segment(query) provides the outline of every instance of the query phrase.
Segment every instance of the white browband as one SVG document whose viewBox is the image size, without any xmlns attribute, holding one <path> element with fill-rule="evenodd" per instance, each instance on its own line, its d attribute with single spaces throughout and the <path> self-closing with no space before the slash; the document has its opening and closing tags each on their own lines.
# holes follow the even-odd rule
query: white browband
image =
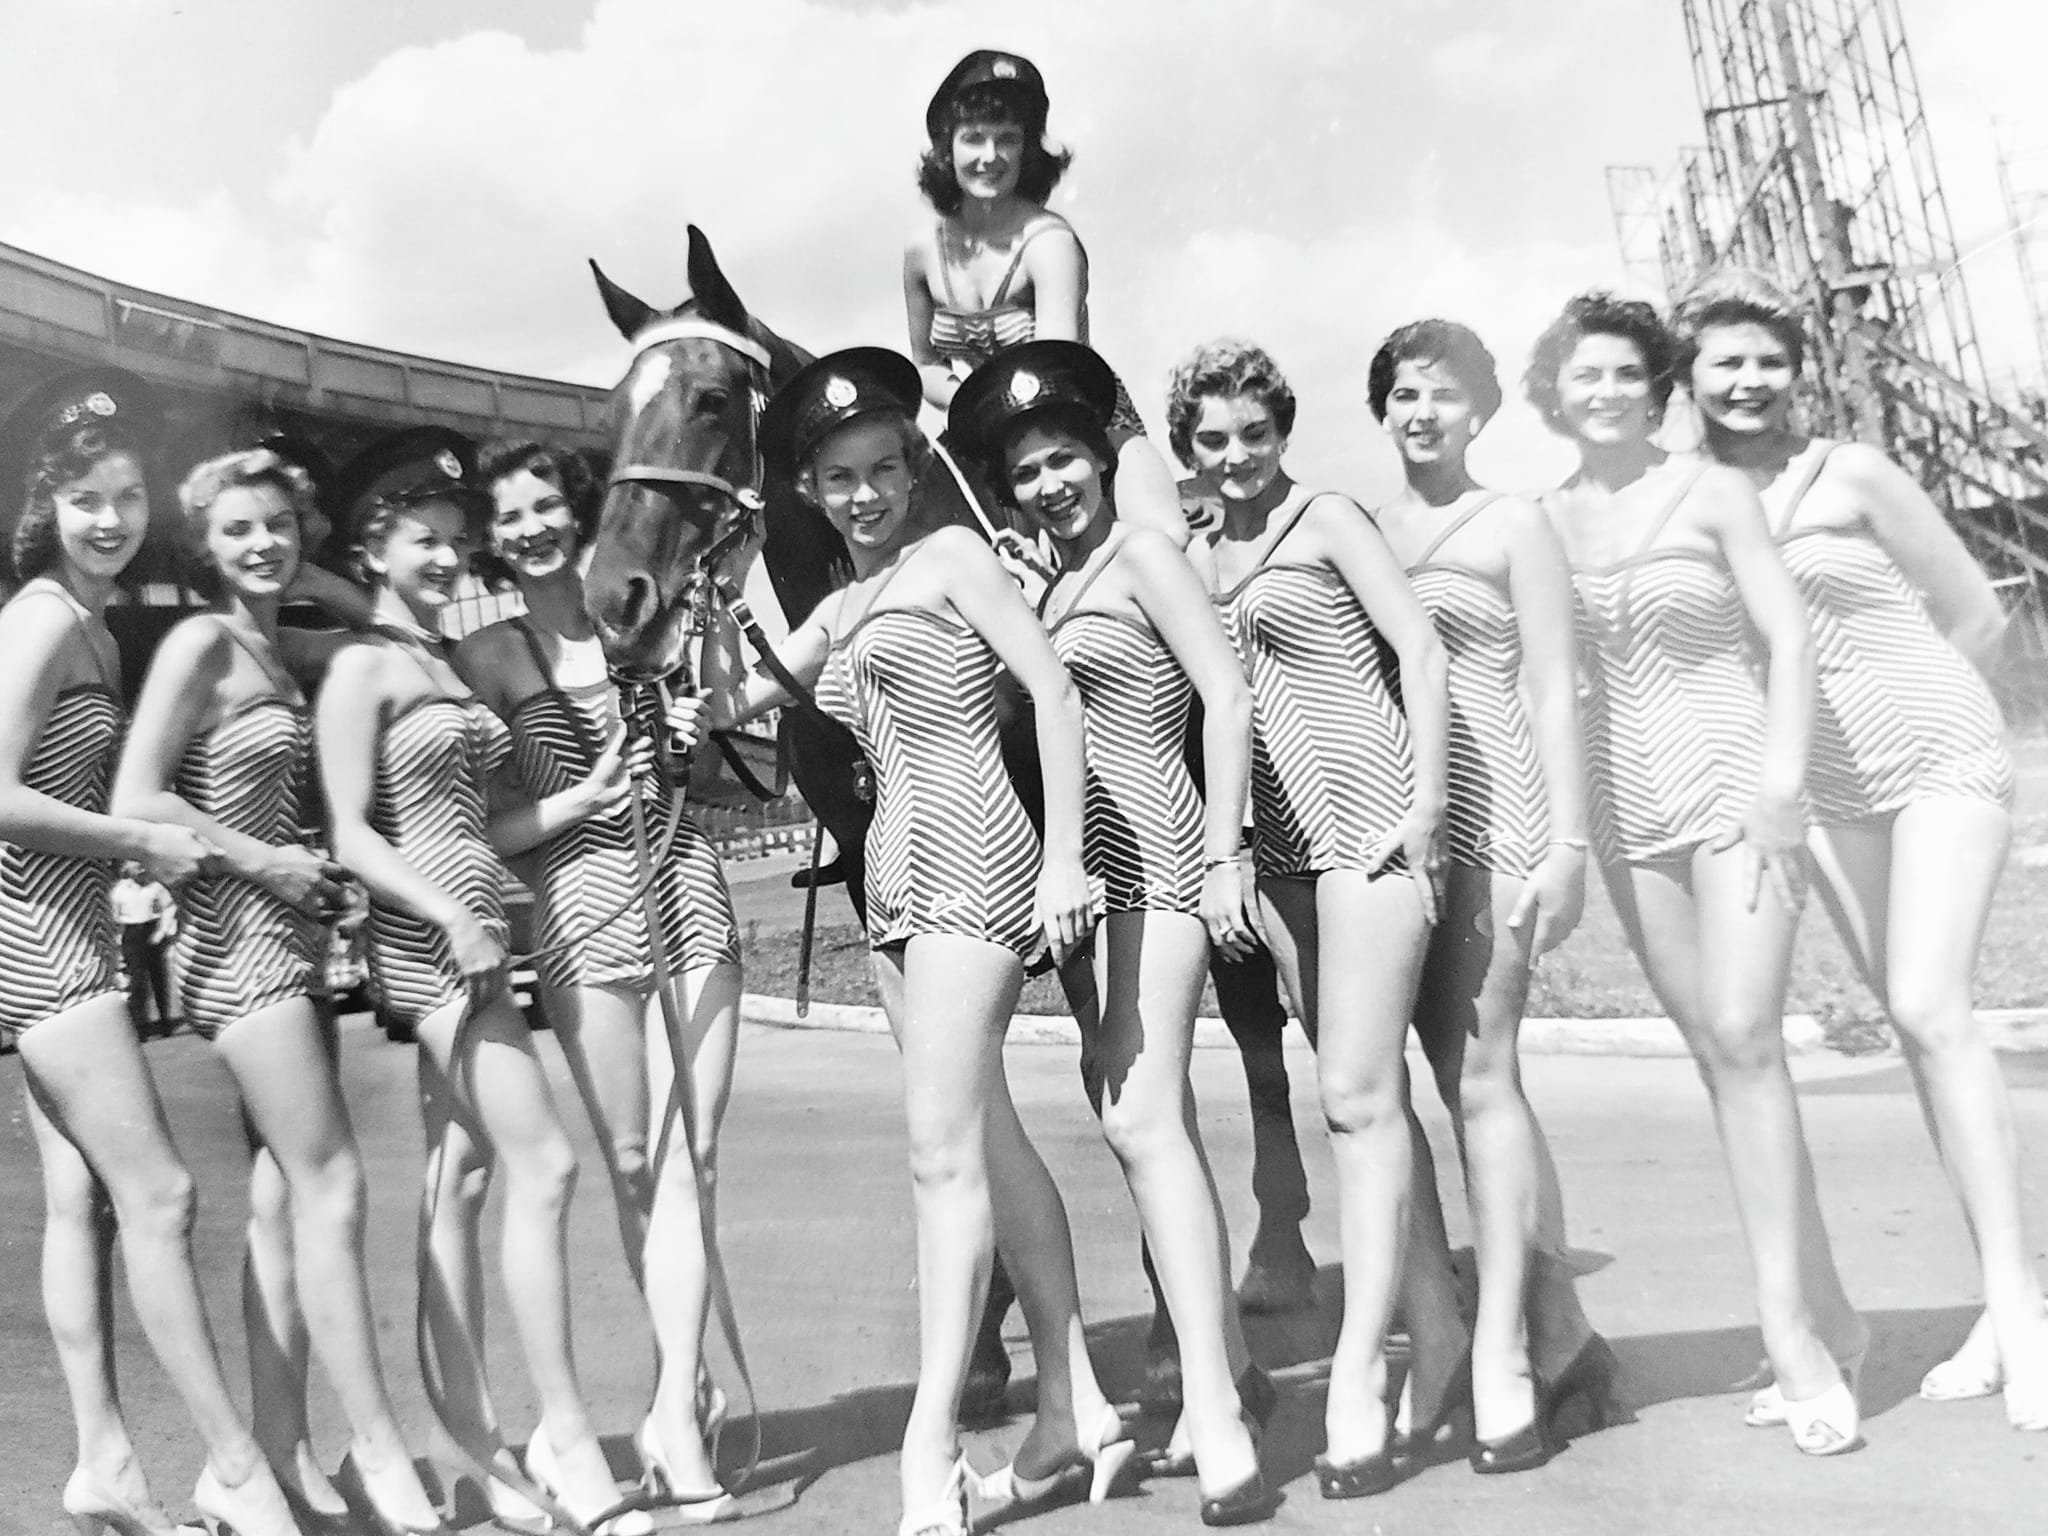
<svg viewBox="0 0 2048 1536">
<path fill-rule="evenodd" d="M 641 330 L 632 339 L 636 357 L 655 346 L 674 340 L 707 339 L 728 346 L 767 369 L 772 367 L 771 359 L 765 347 L 751 338 L 715 323 L 694 317 L 678 316 L 656 321 Z"/>
</svg>

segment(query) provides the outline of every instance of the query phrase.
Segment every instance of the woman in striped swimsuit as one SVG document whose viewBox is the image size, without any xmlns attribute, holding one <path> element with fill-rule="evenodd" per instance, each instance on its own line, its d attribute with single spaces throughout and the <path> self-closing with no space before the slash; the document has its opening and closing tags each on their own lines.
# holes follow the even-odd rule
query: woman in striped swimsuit
<svg viewBox="0 0 2048 1536">
<path fill-rule="evenodd" d="M 976 49 L 951 70 L 927 106 L 928 147 L 918 166 L 918 186 L 939 217 L 914 229 L 906 249 L 903 278 L 911 355 L 919 366 L 926 401 L 944 411 L 967 374 L 1002 351 L 1034 339 L 1088 341 L 1088 258 L 1071 224 L 1044 207 L 1072 156 L 1049 148 L 1045 136 L 1048 99 L 1042 76 L 1030 61 L 1012 53 Z M 1172 474 L 1150 442 L 1130 396 L 1119 383 L 1111 437 L 1118 461 L 1124 521 L 1156 529 L 1184 546 L 1188 536 Z"/>
<path fill-rule="evenodd" d="M 1220 340 L 1201 347 L 1175 370 L 1168 411 L 1172 444 L 1224 515 L 1191 551 L 1233 638 L 1253 692 L 1254 861 L 1266 933 L 1293 1004 L 1316 1044 L 1321 1097 L 1338 1170 L 1345 1296 L 1342 1326 L 1332 1360 L 1319 1484 L 1326 1499 L 1383 1493 L 1401 1475 L 1391 1438 L 1384 1338 L 1399 1287 L 1409 1223 L 1412 1164 L 1402 1052 L 1437 900 L 1440 825 L 1446 794 L 1447 669 L 1442 646 L 1383 538 L 1349 498 L 1300 488 L 1281 466 L 1294 415 L 1294 396 L 1271 356 L 1249 344 Z"/>
<path fill-rule="evenodd" d="M 118 660 L 102 614 L 120 576 L 141 547 L 149 516 L 138 445 L 126 424 L 137 406 L 107 387 L 62 402 L 36 444 L 11 552 L 13 577 L 25 583 L 0 612 L 0 860 L 0 1032 L 16 1043 L 25 1072 L 27 1112 L 42 1165 L 46 1213 L 42 1244 L 42 1295 L 78 1431 L 78 1460 L 62 1499 L 80 1533 L 171 1536 L 175 1526 L 150 1495 L 118 1404 L 110 1334 L 112 1245 L 118 1230 L 135 1310 L 151 1345 L 184 1401 L 209 1453 L 192 1496 L 203 1514 L 249 1536 L 288 1536 L 297 1530 L 281 1488 L 224 1381 L 193 1267 L 194 1184 L 174 1145 L 126 1007 L 108 895 L 114 866 L 133 859 L 164 884 L 177 888 L 209 868 L 218 851 L 188 827 L 108 814 L 108 796 L 122 729 Z"/>
<path fill-rule="evenodd" d="M 1040 609 L 1055 651 L 1081 692 L 1088 753 L 1083 857 L 1106 902 L 1092 951 L 1094 1013 L 1081 1016 L 1088 1090 L 1132 1191 L 1182 1348 L 1185 1450 L 1155 1466 L 1200 1475 L 1204 1523 L 1221 1526 L 1266 1519 L 1277 1506 L 1241 1414 L 1262 1422 L 1272 1408 L 1271 1385 L 1250 1361 L 1228 1283 L 1227 1234 L 1189 1099 L 1188 1060 L 1211 940 L 1234 955 L 1251 944 L 1238 851 L 1249 762 L 1250 697 L 1230 647 L 1187 560 L 1162 535 L 1119 525 L 1114 498 L 1117 462 L 1107 437 L 1117 398 L 1114 376 L 1099 356 L 1077 342 L 1037 341 L 1012 349 L 976 372 L 953 398 L 951 435 L 987 467 L 993 485 L 1052 540 L 1060 570 Z M 1185 766 L 1190 709 L 1202 702 L 1207 811 Z M 1232 1380 L 1245 1369 L 1244 1403 Z"/>
<path fill-rule="evenodd" d="M 420 1041 L 420 1093 L 429 1152 L 421 1295 L 433 1358 L 421 1363 L 443 1398 L 435 1405 L 452 1439 L 487 1474 L 487 1492 L 498 1519 L 543 1520 L 536 1493 L 587 1527 L 618 1497 L 575 1375 L 568 1326 L 566 1223 L 576 1161 L 508 981 L 503 861 L 621 803 L 629 787 L 616 740 L 577 785 L 529 804 L 493 796 L 512 749 L 504 726 L 453 670 L 437 628 L 489 510 L 486 500 L 450 473 L 452 458 L 372 502 L 353 538 L 372 592 L 377 635 L 338 652 L 316 706 L 318 756 L 337 855 L 369 889 L 371 967 L 384 1004 Z M 524 1482 L 503 1443 L 482 1362 L 478 1230 L 495 1165 L 506 1173 L 502 1273 L 542 1414 L 526 1445 Z"/>
<path fill-rule="evenodd" d="M 956 1416 L 995 1241 L 1026 1299 L 1040 1379 L 1037 1417 L 1011 1462 L 981 1483 L 986 1500 L 1003 1507 L 1046 1502 L 1084 1471 L 1091 1498 L 1102 1498 L 1133 1449 L 1087 1358 L 1065 1206 L 1011 1104 L 1001 1051 L 1027 955 L 1045 944 L 1058 962 L 1073 954 L 1094 922 L 1083 855 L 1083 731 L 1080 699 L 1044 634 L 985 544 L 957 527 L 923 534 L 910 523 L 912 487 L 929 451 L 915 424 L 919 381 L 910 360 L 881 348 L 854 348 L 818 359 L 780 390 L 761 421 L 761 448 L 831 520 L 850 550 L 855 578 L 790 635 L 787 670 L 857 736 L 872 771 L 876 811 L 867 838 L 868 924 L 876 983 L 902 1052 L 916 1214 L 921 1364 L 902 1449 L 902 1536 L 961 1536 L 966 1527 L 966 1463 L 958 1454 Z M 1045 786 L 1044 856 L 1000 763 L 994 682 L 1006 667 L 1032 696 Z M 794 699 L 770 676 L 729 674 L 737 638 L 706 646 L 707 722 L 723 728 Z"/>
<path fill-rule="evenodd" d="M 1413 1352 L 1441 1380 L 1441 1364 L 1469 1358 L 1475 1471 L 1511 1473 L 1540 1466 L 1556 1448 L 1550 1421 L 1569 1398 L 1582 1397 L 1604 1411 L 1615 1358 L 1581 1313 L 1563 1253 L 1563 1218 L 1554 1165 L 1520 1082 L 1516 1043 L 1534 962 L 1570 934 L 1583 909 L 1588 843 L 1582 743 L 1576 696 L 1571 572 L 1542 512 L 1530 502 L 1483 489 L 1470 476 L 1465 455 L 1502 400 L 1493 356 L 1467 327 L 1431 318 L 1393 331 L 1369 366 L 1368 402 L 1400 455 L 1407 488 L 1374 516 L 1444 642 L 1449 658 L 1450 726 L 1445 899 L 1417 996 L 1416 1027 L 1458 1131 L 1477 1256 L 1480 1304 L 1469 1337 L 1460 1318 L 1429 1146 L 1415 1122 L 1417 1220 L 1404 1304 Z M 1460 1403 L 1466 1383 L 1410 1396 L 1411 1435 L 1417 1403 Z M 1525 1324 L 1525 1300 L 1545 1325 L 1533 1340 Z"/>
<path fill-rule="evenodd" d="M 730 1090 L 741 984 L 738 937 L 727 886 L 716 852 L 692 819 L 681 819 L 672 854 L 654 880 L 668 975 L 654 975 L 630 817 L 623 808 L 579 823 L 541 848 L 537 878 L 539 962 L 543 1004 L 599 1136 L 631 1269 L 646 1296 L 660 1359 L 654 1402 L 635 1439 L 657 1491 L 700 1490 L 690 1507 L 709 1519 L 718 1489 L 700 1415 L 718 1401 L 699 1402 L 701 1345 L 710 1299 L 705 1235 L 715 1189 L 715 1144 Z M 493 499 L 484 574 L 515 579 L 526 612 L 471 634 L 455 650 L 455 667 L 509 728 L 520 777 L 533 794 L 560 794 L 587 776 L 621 722 L 621 702 L 584 609 L 578 556 L 593 525 L 597 498 L 581 459 L 531 441 L 487 447 L 477 475 Z M 659 1191 L 651 1165 L 650 1106 L 667 1120 L 672 1067 L 655 985 L 672 989 L 692 1050 L 687 1078 L 696 1097 L 690 1117 L 674 1116 Z M 657 774 L 643 780 L 648 828 L 665 826 L 676 787 Z M 654 714 L 653 690 L 637 690 L 636 733 L 645 740 L 666 726 Z M 696 1128 L 695 1149 L 683 1144 L 686 1126 Z"/>
<path fill-rule="evenodd" d="M 2001 719 L 1980 670 L 1994 663 L 2005 620 L 1987 578 L 1938 509 L 1902 469 L 1869 446 L 1807 437 L 1792 424 L 1792 392 L 1805 354 L 1801 317 L 1789 299 L 1762 277 L 1732 271 L 1710 279 L 1680 304 L 1676 317 L 1690 388 L 1704 418 L 1707 452 L 1748 477 L 1764 501 L 1774 538 L 1806 601 L 1817 645 L 1819 706 L 1808 786 L 1817 824 L 1809 839 L 1835 926 L 1902 1037 L 1932 1136 L 1961 1199 L 1980 1262 L 1987 1308 L 1960 1353 L 1927 1373 L 1921 1394 L 1937 1400 L 2003 1391 L 2013 1426 L 2048 1431 L 2048 1323 L 2022 1220 L 2012 1113 L 1996 1057 L 1972 1011 L 1972 971 L 2010 837 L 2014 774 Z"/>
<path fill-rule="evenodd" d="M 1577 591 L 1595 847 L 1611 899 L 1655 993 L 1681 1031 L 1707 1083 L 1756 1278 L 1762 1336 L 1796 1446 L 1811 1455 L 1836 1455 L 1861 1443 L 1854 1382 L 1870 1335 L 1844 1294 L 1831 1254 L 1782 1042 L 1783 1001 L 1805 879 L 1802 792 L 1813 717 L 1813 648 L 1798 590 L 1774 551 L 1756 496 L 1738 473 L 1664 453 L 1652 440 L 1671 388 L 1674 341 L 1649 305 L 1594 293 L 1573 299 L 1538 340 L 1524 379 L 1529 397 L 1551 427 L 1575 440 L 1581 469 L 1542 501 L 1572 563 Z M 1749 649 L 1752 629 L 1764 645 L 1761 689 Z"/>
<path fill-rule="evenodd" d="M 348 1507 L 318 1467 L 306 1438 L 306 1355 L 309 1336 L 336 1387 L 355 1434 L 341 1478 L 394 1530 L 444 1530 L 398 1432 L 377 1356 L 364 1270 L 362 1165 L 340 1088 L 333 1033 L 311 998 L 324 950 L 320 920 L 340 908 L 343 872 L 299 844 L 303 771 L 311 744 L 310 714 L 284 654 L 276 614 L 300 566 L 300 518 L 313 497 L 311 481 L 274 454 L 259 450 L 207 461 L 191 471 L 179 492 L 191 585 L 215 599 L 215 612 L 183 621 L 159 644 L 113 788 L 116 812 L 185 825 L 221 849 L 224 869 L 193 882 L 181 897 L 177 965 L 185 1017 L 215 1043 L 236 1081 L 254 1154 L 244 1300 L 257 1426 L 302 1508 L 319 1518 L 346 1519 Z M 317 671 L 323 642 L 308 635 L 292 660 Z"/>
</svg>

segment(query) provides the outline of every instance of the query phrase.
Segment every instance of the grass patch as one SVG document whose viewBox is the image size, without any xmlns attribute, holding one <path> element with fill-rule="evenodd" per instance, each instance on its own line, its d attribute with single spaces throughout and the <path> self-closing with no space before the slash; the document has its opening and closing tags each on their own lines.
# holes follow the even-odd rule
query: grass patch
<svg viewBox="0 0 2048 1536">
<path fill-rule="evenodd" d="M 1585 919 L 1570 939 L 1541 963 L 1531 984 L 1530 1017 L 1640 1017 L 1663 1012 L 1641 976 L 1596 875 L 1591 884 Z M 2006 868 L 1990 918 L 1977 972 L 1977 1002 L 1984 1009 L 2048 1006 L 2048 887 L 2048 869 L 2015 859 Z M 1831 1045 L 1850 1054 L 1884 1047 L 1891 1037 L 1874 998 L 1862 984 L 1817 899 L 1804 914 L 1789 985 L 1787 1011 L 1817 1016 Z M 874 1003 L 864 936 L 857 926 L 843 922 L 819 927 L 810 982 L 814 1001 Z M 799 936 L 793 931 L 766 930 L 743 917 L 743 957 L 749 990 L 787 997 L 795 993 Z M 2016 746 L 2020 772 L 2014 850 L 2048 846 L 2048 741 L 2030 740 Z M 1068 1009 L 1056 980 L 1045 976 L 1027 981 L 1018 1009 L 1030 1014 L 1064 1014 Z M 1213 993 L 1205 988 L 1202 1013 L 1216 1015 Z"/>
</svg>

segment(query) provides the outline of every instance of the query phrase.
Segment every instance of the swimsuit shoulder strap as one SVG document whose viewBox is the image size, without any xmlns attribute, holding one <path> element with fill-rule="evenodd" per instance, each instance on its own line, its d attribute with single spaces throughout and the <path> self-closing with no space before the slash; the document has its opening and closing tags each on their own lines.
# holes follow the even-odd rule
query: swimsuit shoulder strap
<svg viewBox="0 0 2048 1536">
<path fill-rule="evenodd" d="M 54 580 L 39 578 L 29 590 L 44 592 L 58 599 L 66 608 L 86 645 L 101 684 L 109 694 L 119 700 L 121 693 L 118 678 L 109 675 L 105 660 L 91 632 L 89 612 L 70 591 Z"/>
<path fill-rule="evenodd" d="M 1264 568 L 1281 544 L 1286 540 L 1314 503 L 1328 493 L 1324 492 L 1303 493 L 1301 501 L 1288 515 L 1279 532 L 1273 537 L 1254 564 L 1253 571 Z"/>
<path fill-rule="evenodd" d="M 263 655 L 234 624 L 223 622 L 221 626 L 232 641 L 254 661 L 277 691 L 275 696 L 288 703 L 303 704 L 303 697 L 294 680 L 287 674 L 281 675 L 276 661 Z"/>
<path fill-rule="evenodd" d="M 947 220 L 942 216 L 936 221 L 934 235 L 934 254 L 945 308 L 958 311 L 960 307 L 955 292 L 946 251 Z"/>
<path fill-rule="evenodd" d="M 545 688 L 554 688 L 556 684 L 548 659 L 538 637 L 524 616 L 518 616 L 511 620 Z"/>
<path fill-rule="evenodd" d="M 1055 228 L 1068 228 L 1067 221 L 1058 214 L 1047 212 L 1025 226 L 1018 240 L 1010 261 L 990 302 L 990 309 L 1003 308 L 1029 245 L 1041 235 Z"/>
<path fill-rule="evenodd" d="M 1774 537 L 1781 536 L 1790 529 L 1798 508 L 1805 497 L 1817 481 L 1837 444 L 1828 440 L 1816 439 L 1813 445 L 1815 451 L 1795 481 L 1772 532 Z"/>
<path fill-rule="evenodd" d="M 917 552 L 914 548 L 901 554 L 870 595 L 854 622 L 838 629 L 836 634 L 830 627 L 827 631 L 828 642 L 836 645 L 877 610 L 877 606 L 889 587 Z M 842 610 L 834 615 L 835 620 L 843 618 L 843 598 Z"/>
<path fill-rule="evenodd" d="M 1496 491 L 1483 491 L 1472 504 L 1454 518 L 1433 538 L 1413 565 L 1417 566 L 1426 565 L 1444 544 L 1489 506 L 1502 499 L 1503 493 Z"/>
<path fill-rule="evenodd" d="M 1655 543 L 1666 525 L 1684 503 L 1709 467 L 1706 461 L 1702 460 L 1692 466 L 1690 472 L 1682 476 L 1678 486 L 1657 513 L 1634 553 L 1637 557 L 1647 552 Z"/>
<path fill-rule="evenodd" d="M 1120 528 L 1113 531 L 1101 558 L 1082 580 L 1070 601 L 1066 603 L 1060 614 L 1061 619 L 1071 616 L 1079 610 L 1081 604 L 1092 587 L 1115 560 L 1127 536 L 1126 530 Z M 1046 598 L 1048 603 L 1057 587 L 1047 587 Z M 1041 605 L 1042 617 L 1046 605 Z"/>
</svg>

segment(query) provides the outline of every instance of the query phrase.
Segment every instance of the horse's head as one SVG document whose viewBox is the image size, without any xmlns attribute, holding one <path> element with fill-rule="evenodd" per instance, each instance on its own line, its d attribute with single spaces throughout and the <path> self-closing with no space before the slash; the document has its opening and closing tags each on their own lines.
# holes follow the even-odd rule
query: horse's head
<svg viewBox="0 0 2048 1536">
<path fill-rule="evenodd" d="M 805 356 L 753 320 L 721 272 L 706 237 L 692 225 L 688 269 L 692 298 L 671 311 L 657 311 L 613 283 L 591 262 L 608 314 L 637 351 L 612 395 L 613 465 L 585 584 L 586 606 L 612 667 L 628 675 L 664 675 L 681 661 L 685 613 L 694 575 L 704 554 L 760 510 L 761 475 L 754 431 L 760 407 L 773 382 L 802 365 Z"/>
</svg>

